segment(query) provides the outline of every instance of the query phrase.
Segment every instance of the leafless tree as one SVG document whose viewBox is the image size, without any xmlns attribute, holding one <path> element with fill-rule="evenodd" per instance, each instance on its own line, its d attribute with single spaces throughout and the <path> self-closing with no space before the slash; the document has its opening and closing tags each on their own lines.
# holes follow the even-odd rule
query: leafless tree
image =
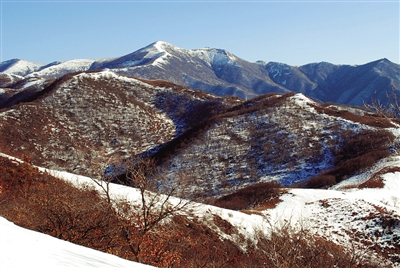
<svg viewBox="0 0 400 268">
<path fill-rule="evenodd" d="M 140 193 L 140 219 L 142 223 L 142 228 L 143 232 L 147 232 L 164 219 L 177 214 L 178 212 L 183 210 L 190 202 L 182 199 L 174 198 L 177 189 L 173 186 L 169 185 L 163 176 L 159 173 L 153 160 L 137 157 L 123 162 L 123 168 L 125 172 L 124 184 L 138 189 Z"/>
<path fill-rule="evenodd" d="M 167 245 L 168 237 L 173 236 L 173 230 L 167 230 L 163 225 L 162 221 L 172 218 L 182 212 L 191 203 L 185 200 L 173 197 L 177 188 L 169 186 L 162 175 L 158 172 L 154 161 L 137 157 L 133 157 L 135 158 L 122 160 L 120 157 L 117 162 L 110 164 L 111 168 L 103 175 L 103 180 L 99 180 L 93 179 L 94 183 L 100 187 L 108 203 L 112 203 L 115 208 L 115 212 L 120 221 L 118 226 L 123 238 L 122 243 L 130 253 L 126 253 L 129 258 L 140 262 L 151 263 L 155 260 L 149 260 L 150 256 L 150 251 L 155 252 L 161 256 L 155 256 L 155 259 L 163 259 L 164 263 L 173 263 L 177 257 L 177 253 L 172 253 L 167 251 Z M 137 201 L 121 197 L 115 199 L 112 195 L 112 184 L 116 182 L 131 187 L 136 188 L 140 194 Z"/>
<path fill-rule="evenodd" d="M 399 95 L 396 94 L 395 89 L 393 84 L 392 83 L 392 88 L 390 93 L 386 91 L 386 96 L 387 100 L 386 103 L 382 103 L 379 99 L 375 98 L 371 99 L 371 103 L 368 103 L 364 102 L 364 106 L 368 111 L 373 112 L 381 116 L 388 118 L 400 118 L 400 99 Z"/>
</svg>

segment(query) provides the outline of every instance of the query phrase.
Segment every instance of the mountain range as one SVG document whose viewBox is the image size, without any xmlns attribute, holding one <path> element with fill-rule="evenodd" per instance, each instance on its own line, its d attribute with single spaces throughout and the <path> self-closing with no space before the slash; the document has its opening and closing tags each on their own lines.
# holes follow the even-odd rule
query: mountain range
<svg viewBox="0 0 400 268">
<path fill-rule="evenodd" d="M 72 72 L 110 69 L 115 73 L 147 79 L 160 79 L 184 86 L 221 96 L 236 96 L 246 100 L 264 94 L 274 92 L 280 93 L 299 92 L 319 101 L 361 106 L 365 102 L 369 103 L 373 99 L 378 99 L 384 103 L 386 99 L 386 92 L 393 91 L 400 96 L 400 66 L 386 59 L 382 59 L 361 65 L 337 65 L 325 62 L 307 64 L 302 66 L 291 66 L 283 63 L 259 61 L 251 62 L 242 59 L 223 49 L 208 48 L 187 50 L 162 41 L 158 41 L 129 54 L 121 57 L 97 60 L 89 60 L 79 59 L 47 64 L 34 63 L 16 59 L 0 63 L 0 88 L 13 88 L 14 92 L 20 87 L 26 86 L 26 82 L 40 78 L 46 79 L 57 78 Z M 2 93 L 0 100 L 5 98 Z"/>
</svg>

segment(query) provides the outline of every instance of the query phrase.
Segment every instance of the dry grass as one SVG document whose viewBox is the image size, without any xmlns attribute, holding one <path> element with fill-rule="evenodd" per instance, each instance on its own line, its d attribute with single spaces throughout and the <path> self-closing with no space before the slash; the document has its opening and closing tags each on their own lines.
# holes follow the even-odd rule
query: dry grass
<svg viewBox="0 0 400 268">
<path fill-rule="evenodd" d="M 352 113 L 348 111 L 342 110 L 331 109 L 327 107 L 316 105 L 312 106 L 320 113 L 323 113 L 332 116 L 338 117 L 355 122 L 356 122 L 367 125 L 372 127 L 385 128 L 391 128 L 395 126 L 386 118 L 378 116 L 364 115 L 359 115 Z"/>
</svg>

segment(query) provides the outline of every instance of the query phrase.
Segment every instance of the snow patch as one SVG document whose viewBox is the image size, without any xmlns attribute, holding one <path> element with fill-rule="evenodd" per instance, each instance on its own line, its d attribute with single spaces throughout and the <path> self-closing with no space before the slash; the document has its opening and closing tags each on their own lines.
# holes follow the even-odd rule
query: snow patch
<svg viewBox="0 0 400 268">
<path fill-rule="evenodd" d="M 22 228 L 0 216 L 0 235 L 1 239 L 0 246 L 0 266 L 9 268 L 32 267 L 79 267 L 83 268 L 88 267 L 127 267 L 138 268 L 153 267 L 146 265 L 126 260 L 116 256 L 61 240 L 48 235 Z"/>
<path fill-rule="evenodd" d="M 41 63 L 36 63 L 23 60 L 19 60 L 17 61 L 5 70 L 4 69 L 3 73 L 16 75 L 23 76 L 24 76 L 37 70 L 44 65 Z"/>
<path fill-rule="evenodd" d="M 59 77 L 65 74 L 73 72 L 87 71 L 90 67 L 93 64 L 94 60 L 82 59 L 74 59 L 76 60 L 71 60 L 63 62 L 59 64 L 48 67 L 37 72 L 34 72 L 28 75 L 28 77 L 38 76 L 47 78 L 52 77 Z"/>
<path fill-rule="evenodd" d="M 198 58 L 204 62 L 209 66 L 216 65 L 232 64 L 236 64 L 236 62 L 237 58 L 232 54 L 224 50 L 220 49 L 208 48 L 204 48 L 206 49 L 198 49 L 186 51 L 190 54 Z"/>
</svg>

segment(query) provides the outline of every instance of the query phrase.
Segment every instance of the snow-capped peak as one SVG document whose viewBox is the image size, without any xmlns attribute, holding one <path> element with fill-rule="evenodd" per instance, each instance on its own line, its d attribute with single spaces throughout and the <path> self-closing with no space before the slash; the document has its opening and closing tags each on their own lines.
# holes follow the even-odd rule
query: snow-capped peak
<svg viewBox="0 0 400 268">
<path fill-rule="evenodd" d="M 169 43 L 162 41 L 157 41 L 131 54 L 126 57 L 125 61 L 122 62 L 122 66 L 126 68 L 129 67 L 134 67 L 138 65 L 144 64 L 148 62 L 149 63 L 160 66 L 165 62 L 167 57 L 171 57 L 173 52 L 181 49 Z M 132 54 L 133 58 L 130 57 Z M 144 56 L 142 54 L 143 52 Z"/>
<path fill-rule="evenodd" d="M 180 48 L 175 46 L 170 43 L 163 41 L 157 41 L 150 45 L 156 48 L 160 51 L 173 50 L 183 50 Z"/>
<path fill-rule="evenodd" d="M 14 59 L 12 60 L 6 61 L 1 63 L 0 66 L 0 70 L 4 73 L 17 75 L 24 76 L 28 74 L 37 70 L 45 64 L 41 63 L 36 63 L 23 60 L 19 59 Z"/>
<path fill-rule="evenodd" d="M 221 49 L 213 48 L 204 48 L 202 49 L 198 49 L 190 50 L 189 53 L 194 56 L 200 59 L 209 65 L 222 64 L 231 63 L 235 62 L 238 58 L 234 55 L 225 50 Z"/>
<path fill-rule="evenodd" d="M 192 57 L 195 57 L 206 63 L 209 66 L 217 64 L 222 64 L 231 63 L 235 62 L 238 58 L 234 55 L 223 49 L 212 48 L 190 49 L 183 49 L 167 42 L 161 41 L 157 41 L 140 50 L 142 52 L 147 52 L 146 58 L 154 57 L 156 56 L 159 58 L 153 63 L 158 63 L 167 58 L 173 56 L 177 54 L 186 54 Z"/>
<path fill-rule="evenodd" d="M 38 76 L 46 78 L 55 77 L 59 77 L 65 74 L 73 72 L 86 71 L 90 68 L 94 61 L 95 60 L 81 59 L 76 59 L 74 60 L 70 60 L 60 63 L 52 65 L 46 68 L 44 68 L 39 71 L 30 73 L 27 77 Z"/>
</svg>

